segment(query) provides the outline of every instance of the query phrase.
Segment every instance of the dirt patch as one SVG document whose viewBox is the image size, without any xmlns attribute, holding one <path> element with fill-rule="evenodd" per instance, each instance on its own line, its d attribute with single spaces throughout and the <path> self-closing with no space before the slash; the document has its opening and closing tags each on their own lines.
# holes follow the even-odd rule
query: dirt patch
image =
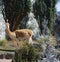
<svg viewBox="0 0 60 62">
<path fill-rule="evenodd" d="M 0 59 L 0 62 L 12 62 L 12 59 Z"/>
</svg>

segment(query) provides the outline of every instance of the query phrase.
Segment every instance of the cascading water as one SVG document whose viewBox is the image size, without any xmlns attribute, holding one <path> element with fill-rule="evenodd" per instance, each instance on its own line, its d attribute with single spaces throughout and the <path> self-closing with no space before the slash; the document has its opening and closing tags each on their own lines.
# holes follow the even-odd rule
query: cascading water
<svg viewBox="0 0 60 62">
<path fill-rule="evenodd" d="M 2 0 L 0 0 L 0 40 L 6 39 L 5 38 L 5 21 L 2 14 Z"/>
<path fill-rule="evenodd" d="M 33 10 L 33 5 L 35 2 L 35 0 L 31 0 L 31 13 Z"/>
<path fill-rule="evenodd" d="M 48 20 L 44 19 L 43 23 L 42 21 L 43 31 L 43 35 L 49 35 L 50 34 L 47 24 L 48 26 Z"/>
<path fill-rule="evenodd" d="M 29 13 L 29 19 L 26 25 L 27 27 L 28 28 L 33 30 L 34 34 L 34 39 L 36 39 L 41 36 L 39 34 L 40 32 L 39 27 L 37 21 L 34 17 L 33 13 L 31 13 L 33 12 Z"/>
<path fill-rule="evenodd" d="M 26 25 L 26 27 L 33 30 L 34 34 L 34 39 L 36 39 L 41 36 L 39 35 L 40 33 L 39 26 L 37 21 L 34 17 L 33 10 L 33 5 L 35 2 L 35 0 L 31 0 L 31 4 L 32 2 L 31 6 L 31 10 L 29 14 L 28 15 L 29 19 Z"/>
</svg>

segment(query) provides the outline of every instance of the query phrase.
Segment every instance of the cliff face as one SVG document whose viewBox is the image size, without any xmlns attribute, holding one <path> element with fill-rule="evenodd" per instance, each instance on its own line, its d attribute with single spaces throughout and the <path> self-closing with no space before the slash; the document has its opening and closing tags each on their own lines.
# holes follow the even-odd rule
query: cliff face
<svg viewBox="0 0 60 62">
<path fill-rule="evenodd" d="M 53 28 L 54 34 L 55 36 L 57 41 L 60 41 L 60 12 L 58 12 L 57 15 L 57 19 L 55 21 L 54 26 L 54 30 Z"/>
<path fill-rule="evenodd" d="M 3 39 L 5 39 L 5 22 L 3 18 L 3 16 L 4 15 L 0 14 L 0 40 Z"/>
<path fill-rule="evenodd" d="M 5 39 L 5 21 L 2 14 L 2 0 L 0 0 L 0 40 L 3 39 Z"/>
</svg>

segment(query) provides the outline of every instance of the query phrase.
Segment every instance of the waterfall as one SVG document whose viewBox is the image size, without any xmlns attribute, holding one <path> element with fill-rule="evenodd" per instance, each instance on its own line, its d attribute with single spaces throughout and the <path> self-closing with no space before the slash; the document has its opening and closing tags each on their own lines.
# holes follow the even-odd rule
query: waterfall
<svg viewBox="0 0 60 62">
<path fill-rule="evenodd" d="M 34 15 L 31 11 L 28 16 L 29 18 L 29 19 L 26 25 L 28 29 L 32 29 L 34 33 L 34 39 L 36 39 L 41 36 L 39 35 L 40 33 L 39 26 L 37 21 L 34 17 Z"/>
<path fill-rule="evenodd" d="M 31 0 L 31 13 L 33 10 L 33 5 L 35 2 L 35 0 Z"/>
<path fill-rule="evenodd" d="M 3 17 L 2 10 L 2 5 L 3 7 L 2 2 L 2 0 L 0 0 L 0 40 L 4 40 L 5 38 L 5 21 Z"/>
<path fill-rule="evenodd" d="M 31 10 L 29 14 L 28 15 L 29 19 L 26 25 L 26 26 L 28 29 L 32 29 L 34 33 L 34 37 L 32 38 L 36 39 L 40 37 L 40 33 L 39 26 L 37 20 L 36 20 L 34 15 L 33 12 L 33 5 L 35 2 L 35 0 L 31 0 Z"/>
</svg>

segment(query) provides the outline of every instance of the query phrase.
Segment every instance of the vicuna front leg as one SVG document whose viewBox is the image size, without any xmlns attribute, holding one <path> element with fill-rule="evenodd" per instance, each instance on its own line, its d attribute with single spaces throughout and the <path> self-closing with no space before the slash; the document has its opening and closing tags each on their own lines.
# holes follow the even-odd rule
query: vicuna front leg
<svg viewBox="0 0 60 62">
<path fill-rule="evenodd" d="M 29 40 L 29 44 L 33 44 L 32 38 L 30 36 Z"/>
</svg>

